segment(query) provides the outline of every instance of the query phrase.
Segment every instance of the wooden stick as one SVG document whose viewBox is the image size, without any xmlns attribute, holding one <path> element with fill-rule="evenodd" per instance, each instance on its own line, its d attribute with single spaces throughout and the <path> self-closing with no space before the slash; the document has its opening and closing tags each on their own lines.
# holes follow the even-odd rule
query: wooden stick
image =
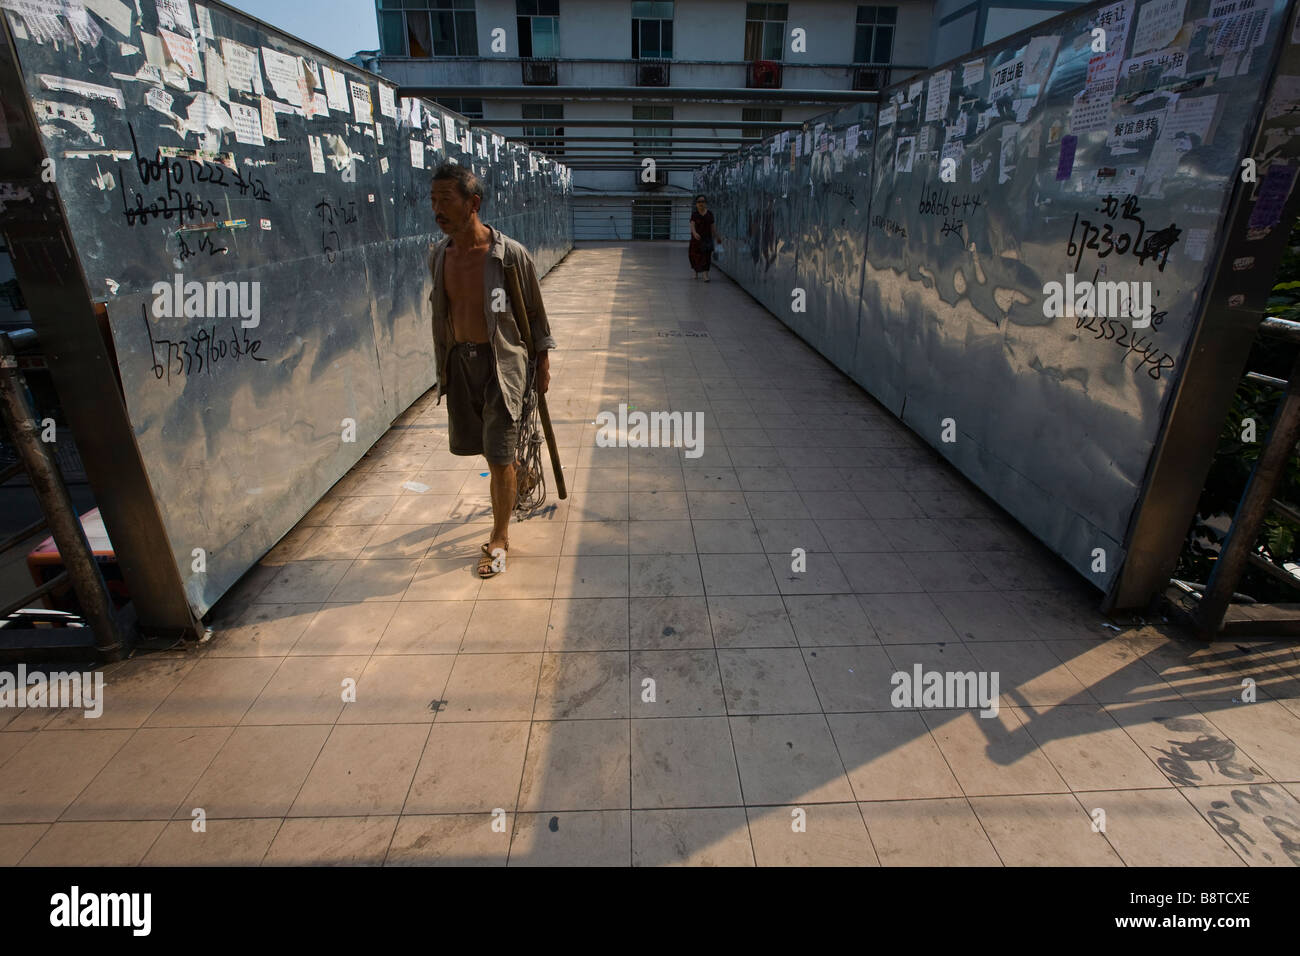
<svg viewBox="0 0 1300 956">
<path fill-rule="evenodd" d="M 534 355 L 532 334 L 517 272 L 514 266 L 506 266 L 507 290 L 528 356 Z M 567 498 L 567 490 L 544 394 L 538 389 L 538 411 L 551 460 L 558 496 L 562 500 Z"/>
</svg>

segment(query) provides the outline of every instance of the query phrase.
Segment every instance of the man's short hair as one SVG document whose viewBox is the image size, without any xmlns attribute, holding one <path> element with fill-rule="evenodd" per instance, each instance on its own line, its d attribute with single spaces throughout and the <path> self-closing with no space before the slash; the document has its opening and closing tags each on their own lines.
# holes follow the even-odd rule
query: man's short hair
<svg viewBox="0 0 1300 956">
<path fill-rule="evenodd" d="M 432 183 L 449 180 L 455 182 L 462 197 L 467 200 L 475 196 L 482 199 L 484 192 L 481 181 L 470 168 L 456 163 L 444 162 L 437 168 L 432 177 Z"/>
<path fill-rule="evenodd" d="M 695 201 L 707 201 L 706 197 L 702 194 L 700 194 L 695 197 Z"/>
</svg>

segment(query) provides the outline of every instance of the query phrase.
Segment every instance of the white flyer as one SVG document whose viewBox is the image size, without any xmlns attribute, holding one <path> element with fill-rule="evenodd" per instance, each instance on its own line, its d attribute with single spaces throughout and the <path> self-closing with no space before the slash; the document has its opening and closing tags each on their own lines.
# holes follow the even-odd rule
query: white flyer
<svg viewBox="0 0 1300 956">
<path fill-rule="evenodd" d="M 237 102 L 230 102 L 230 115 L 233 121 L 237 141 L 249 145 L 264 146 L 261 114 L 260 109 Z"/>
<path fill-rule="evenodd" d="M 318 136 L 308 135 L 310 153 L 313 172 L 320 174 L 325 173 L 325 164 L 320 140 Z"/>
<path fill-rule="evenodd" d="M 253 74 L 260 74 L 257 58 L 257 51 L 225 38 L 221 40 L 227 83 L 231 89 L 247 92 L 253 92 Z"/>
<path fill-rule="evenodd" d="M 159 26 L 173 30 L 183 31 L 190 37 L 194 37 L 195 33 L 190 13 L 188 0 L 155 0 Z"/>
<path fill-rule="evenodd" d="M 1183 26 L 1186 0 L 1149 0 L 1139 9 L 1134 30 L 1134 35 L 1131 56 L 1138 56 L 1151 50 L 1165 48 L 1174 38 Z"/>
<path fill-rule="evenodd" d="M 1113 102 L 1108 98 L 1092 98 L 1079 93 L 1074 99 L 1069 117 L 1070 133 L 1079 135 L 1103 130 L 1107 128 Z"/>
<path fill-rule="evenodd" d="M 409 145 L 412 168 L 424 169 L 424 154 L 425 146 L 422 140 L 418 138 L 412 138 Z"/>
<path fill-rule="evenodd" d="M 278 99 L 300 107 L 304 106 L 302 91 L 300 84 L 301 71 L 298 58 L 263 46 L 261 51 L 264 68 Z"/>
<path fill-rule="evenodd" d="M 351 92 L 355 122 L 363 124 L 373 124 L 372 105 L 369 84 L 349 81 L 348 85 Z"/>
<path fill-rule="evenodd" d="M 394 88 L 381 83 L 378 84 L 379 95 L 380 111 L 381 115 L 386 116 L 396 121 L 397 117 L 396 107 L 394 97 Z"/>
<path fill-rule="evenodd" d="M 925 117 L 926 122 L 941 120 L 945 117 L 949 104 L 952 74 L 950 70 L 944 69 L 932 75 L 930 79 Z"/>
<path fill-rule="evenodd" d="M 348 86 L 345 74 L 336 71 L 327 66 L 323 66 L 323 78 L 329 109 L 344 112 L 352 112 L 348 96 Z"/>
<path fill-rule="evenodd" d="M 215 41 L 216 37 L 211 18 L 210 10 L 206 6 L 195 3 L 195 10 L 198 29 L 196 38 L 211 41 Z"/>
</svg>

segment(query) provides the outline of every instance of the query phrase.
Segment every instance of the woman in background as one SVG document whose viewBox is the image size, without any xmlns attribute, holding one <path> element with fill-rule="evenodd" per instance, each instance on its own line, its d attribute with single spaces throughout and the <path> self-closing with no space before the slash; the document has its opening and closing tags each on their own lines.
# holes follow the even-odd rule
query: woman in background
<svg viewBox="0 0 1300 956">
<path fill-rule="evenodd" d="M 715 238 L 713 213 L 707 210 L 706 198 L 702 194 L 695 197 L 695 208 L 690 217 L 690 230 L 692 238 L 688 248 L 688 253 L 695 279 L 699 279 L 702 273 L 705 282 L 710 281 L 709 274 Z"/>
</svg>

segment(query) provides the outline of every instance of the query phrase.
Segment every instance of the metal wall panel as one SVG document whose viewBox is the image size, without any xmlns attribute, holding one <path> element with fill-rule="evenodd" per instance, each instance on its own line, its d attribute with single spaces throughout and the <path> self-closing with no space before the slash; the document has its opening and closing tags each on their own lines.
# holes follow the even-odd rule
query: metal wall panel
<svg viewBox="0 0 1300 956">
<path fill-rule="evenodd" d="M 429 204 L 431 170 L 446 158 L 474 168 L 486 184 L 481 218 L 529 247 L 542 274 L 571 249 L 570 176 L 565 168 L 429 102 L 396 98 L 395 87 L 219 3 L 190 4 L 145 4 L 141 15 L 110 21 L 73 3 L 57 18 L 31 18 L 6 10 L 21 78 L 46 156 L 55 162 L 58 204 L 92 299 L 105 304 L 130 427 L 149 478 L 131 493 L 154 501 L 166 530 L 158 559 L 175 563 L 192 613 L 201 615 L 317 502 L 434 380 L 426 259 L 430 242 L 440 238 Z M 258 321 L 225 305 L 226 282 L 259 307 Z M 179 274 L 184 300 L 172 309 L 157 283 L 175 283 Z M 196 223 L 241 219 L 248 227 L 185 232 Z M 100 502 L 111 530 L 113 509 L 133 507 L 118 494 Z M 39 327 L 87 319 L 32 314 Z M 327 69 L 342 75 L 348 88 L 330 93 Z M 251 91 L 239 92 L 241 68 L 249 71 Z M 191 282 L 202 283 L 203 296 L 190 298 Z"/>
<path fill-rule="evenodd" d="M 801 156 L 771 213 L 773 239 L 764 241 L 763 270 L 753 267 L 754 247 L 726 250 L 722 266 L 786 323 L 867 389 L 1087 579 L 1107 590 L 1122 566 L 1131 518 L 1197 322 L 1243 155 L 1252 140 L 1288 5 L 1284 0 L 1244 0 L 1233 5 L 1189 0 L 1181 7 L 1132 1 L 1081 8 L 884 91 L 876 118 L 874 160 L 830 172 L 830 188 L 815 179 L 819 145 L 813 125 L 813 161 Z M 1070 281 L 1147 282 L 1155 305 L 1150 328 L 1136 328 L 1132 320 L 1044 314 L 1048 283 L 1066 283 Z M 702 168 L 696 185 L 711 194 L 725 235 L 767 218 L 771 196 L 749 191 L 748 156 Z M 845 237 L 833 229 L 846 193 L 861 189 L 863 167 L 872 179 L 869 228 Z M 809 291 L 808 314 L 791 313 L 789 296 L 796 285 Z M 842 290 L 855 265 L 863 270 L 860 296 L 846 300 Z M 1094 29 L 1106 30 L 1109 53 L 1093 49 Z M 955 159 L 955 182 L 941 177 L 943 158 Z M 943 441 L 944 420 L 955 422 L 956 441 Z M 832 127 L 842 124 L 843 110 L 820 118 Z"/>
</svg>

